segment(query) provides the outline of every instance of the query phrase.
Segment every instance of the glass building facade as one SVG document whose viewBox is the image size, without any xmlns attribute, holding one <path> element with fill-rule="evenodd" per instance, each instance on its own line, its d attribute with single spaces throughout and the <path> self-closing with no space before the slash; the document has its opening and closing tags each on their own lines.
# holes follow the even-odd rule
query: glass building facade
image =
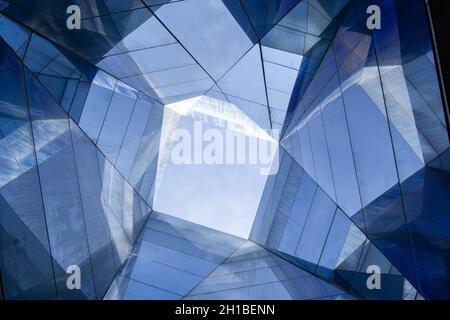
<svg viewBox="0 0 450 320">
<path fill-rule="evenodd" d="M 423 0 L 206 0 L 48 1 L 0 0 L 0 264 L 1 294 L 6 299 L 450 299 L 450 154 L 448 119 L 439 76 L 426 4 Z M 186 117 L 257 135 L 267 132 L 278 144 L 279 154 L 276 173 L 267 177 L 249 237 L 245 239 L 153 209 L 169 156 L 170 133 Z M 74 4 L 80 7 L 81 29 L 67 28 L 67 7 Z M 372 30 L 367 25 L 369 4 L 380 7 L 381 28 Z M 68 267 L 79 266 L 82 286 L 76 290 L 67 287 Z M 382 288 L 373 290 L 367 284 L 371 265 L 379 268 Z M 197 100 L 195 108 L 183 110 L 187 101 Z"/>
</svg>

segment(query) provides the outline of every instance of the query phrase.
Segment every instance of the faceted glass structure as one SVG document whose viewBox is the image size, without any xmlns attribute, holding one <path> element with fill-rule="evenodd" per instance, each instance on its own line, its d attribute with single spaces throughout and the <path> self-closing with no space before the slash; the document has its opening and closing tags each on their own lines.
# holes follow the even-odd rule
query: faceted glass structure
<svg viewBox="0 0 450 320">
<path fill-rule="evenodd" d="M 441 90 L 426 4 L 423 0 L 203 0 L 52 1 L 0 0 L 0 264 L 1 298 L 10 299 L 450 299 L 450 151 L 448 120 Z M 203 208 L 192 207 L 186 196 L 178 203 L 177 169 L 170 165 L 176 140 L 172 133 L 196 120 L 220 133 L 229 130 L 276 145 L 278 153 L 264 179 L 220 173 L 222 163 L 214 162 L 214 176 L 194 177 L 204 183 L 213 179 L 247 186 L 252 192 L 227 192 L 216 187 L 214 196 L 197 193 Z M 195 218 L 157 210 L 168 203 L 182 211 L 204 210 Z M 370 28 L 368 20 L 373 17 L 368 5 L 379 7 L 381 28 Z M 249 212 L 232 215 L 232 206 L 216 209 L 230 202 Z M 203 219 L 205 210 L 219 227 L 213 229 Z M 230 233 L 240 225 L 249 225 L 248 231 Z M 79 19 L 80 28 L 69 28 L 71 19 Z M 80 16 L 67 7 L 76 5 Z"/>
</svg>

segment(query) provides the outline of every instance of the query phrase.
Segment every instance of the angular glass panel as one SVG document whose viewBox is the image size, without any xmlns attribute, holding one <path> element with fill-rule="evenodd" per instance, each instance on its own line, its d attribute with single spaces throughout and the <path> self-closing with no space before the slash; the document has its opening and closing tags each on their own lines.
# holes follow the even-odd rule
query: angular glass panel
<svg viewBox="0 0 450 320">
<path fill-rule="evenodd" d="M 211 75 L 214 80 L 218 80 L 223 74 L 235 64 L 244 53 L 252 47 L 253 43 L 235 20 L 226 7 L 221 1 L 189 0 L 166 4 L 154 12 L 174 34 L 177 38 L 206 70 Z M 221 30 L 227 30 L 226 34 Z"/>
<path fill-rule="evenodd" d="M 317 181 L 318 183 L 328 195 L 331 199 L 335 200 L 335 190 L 333 178 L 331 170 L 330 158 L 328 148 L 328 143 L 325 136 L 323 119 L 319 112 L 311 117 L 308 123 L 308 127 L 310 134 L 311 143 L 313 154 L 314 160 L 316 167 Z"/>
<path fill-rule="evenodd" d="M 198 285 L 187 295 L 186 299 L 258 299 L 262 300 L 269 299 L 306 299 L 323 298 L 344 293 L 342 291 L 313 276 L 299 268 L 251 242 L 247 241 L 230 257 Z"/>
<path fill-rule="evenodd" d="M 52 257 L 48 240 L 46 221 L 36 166 L 23 174 L 0 189 L 0 213 L 1 242 L 2 248 L 0 258 L 0 266 L 2 273 L 2 289 L 6 299 L 57 299 L 52 262 Z"/>
<path fill-rule="evenodd" d="M 115 279 L 105 297 L 103 298 L 106 300 L 176 300 L 181 298 L 181 296 L 175 294 L 140 282 L 125 278 L 120 276 Z"/>
<path fill-rule="evenodd" d="M 8 18 L 3 15 L 0 18 L 0 37 L 2 37 L 21 59 L 23 57 L 31 35 L 31 32 L 22 26 L 14 22 Z"/>
<path fill-rule="evenodd" d="M 264 77 L 263 73 L 260 49 L 259 45 L 255 45 L 252 49 L 245 54 L 219 81 L 218 84 L 224 93 L 229 95 L 236 96 L 242 99 L 249 100 L 263 105 L 267 105 Z"/>
<path fill-rule="evenodd" d="M 97 150 L 93 144 L 81 131 L 72 120 L 70 124 L 72 132 L 73 144 L 78 179 L 88 242 L 94 276 L 95 285 L 98 297 L 103 297 L 109 287 L 116 271 L 113 248 L 111 244 L 111 239 L 107 217 L 107 213 L 101 201 L 102 187 L 102 181 L 98 165 Z"/>
<path fill-rule="evenodd" d="M 125 85 L 118 83 L 111 101 L 99 135 L 97 143 L 99 147 L 112 162 L 115 163 L 119 153 L 132 113 L 135 104 L 137 100 L 136 92 Z"/>
<path fill-rule="evenodd" d="M 324 128 L 328 143 L 329 153 L 336 193 L 337 202 L 344 211 L 346 213 L 351 216 L 361 209 L 361 203 L 357 179 L 351 146 L 347 126 L 346 116 L 341 98 L 337 98 L 330 101 L 323 108 L 322 117 L 323 115 Z"/>
<path fill-rule="evenodd" d="M 319 187 L 317 190 L 300 239 L 298 245 L 295 256 L 305 261 L 307 269 L 315 268 L 315 266 L 318 262 L 329 231 L 330 226 L 336 210 L 336 206 L 333 202 Z"/>
<path fill-rule="evenodd" d="M 113 95 L 114 90 L 117 80 L 116 80 L 100 70 L 96 75 L 91 85 L 80 118 L 79 125 L 92 141 L 96 142 L 98 137 L 110 103 Z"/>
</svg>

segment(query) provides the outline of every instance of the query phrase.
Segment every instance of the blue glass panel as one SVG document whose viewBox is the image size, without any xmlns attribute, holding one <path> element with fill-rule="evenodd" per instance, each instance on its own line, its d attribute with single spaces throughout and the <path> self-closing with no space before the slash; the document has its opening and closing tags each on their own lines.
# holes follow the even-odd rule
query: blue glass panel
<svg viewBox="0 0 450 320">
<path fill-rule="evenodd" d="M 91 139 L 92 141 L 96 142 L 100 132 L 100 130 L 113 95 L 113 91 L 116 83 L 115 79 L 100 70 L 96 75 L 91 86 L 84 105 L 82 114 L 80 118 L 79 125 L 83 130 Z"/>
<path fill-rule="evenodd" d="M 328 237 L 323 249 L 317 269 L 318 273 L 324 276 L 330 276 L 335 268 L 338 266 L 341 255 L 341 252 L 345 250 L 344 245 L 348 238 L 349 230 L 351 226 L 351 222 L 340 209 L 336 209 L 336 213 L 331 226 Z"/>
<path fill-rule="evenodd" d="M 2 274 L 2 288 L 5 299 L 57 299 L 56 290 L 52 265 L 52 260 L 47 235 L 47 231 L 37 171 L 34 167 L 0 189 L 0 213 L 1 242 L 2 248 L 0 256 L 0 266 Z"/>
<path fill-rule="evenodd" d="M 286 230 L 279 248 L 280 250 L 294 256 L 295 253 L 311 207 L 315 194 L 317 186 L 315 182 L 305 173 L 302 177 L 301 183 L 297 191 L 296 199 L 291 208 Z"/>
<path fill-rule="evenodd" d="M 14 22 L 8 18 L 3 15 L 0 18 L 0 37 L 2 37 L 21 59 L 23 57 L 31 35 L 31 32 L 22 26 Z"/>
<path fill-rule="evenodd" d="M 74 297 L 79 298 L 77 291 L 68 290 L 66 284 L 67 275 L 65 272 L 66 268 L 71 265 L 79 265 L 83 275 L 81 287 L 82 293 L 88 298 L 95 298 L 95 291 L 93 284 L 92 271 L 80 197 L 78 190 L 74 190 L 73 186 L 78 184 L 72 146 L 69 146 L 39 165 L 39 169 L 41 181 L 43 198 L 45 207 L 50 242 L 54 261 L 58 287 L 58 292 L 60 297 L 69 298 Z M 70 224 L 66 223 L 70 220 Z"/>
<path fill-rule="evenodd" d="M 110 16 L 113 21 L 117 31 L 124 35 L 122 39 L 108 52 L 104 56 L 116 55 L 116 54 L 139 50 L 173 43 L 177 42 L 170 34 L 152 14 L 148 9 L 143 8 L 138 10 L 134 10 L 130 12 L 116 14 Z M 92 19 L 92 24 L 99 23 L 96 20 L 103 18 Z"/>
<path fill-rule="evenodd" d="M 408 231 L 405 219 L 405 215 L 399 186 L 395 186 L 374 201 L 364 209 L 364 216 L 367 230 L 366 232 L 368 236 L 373 242 L 411 281 L 415 281 L 414 271 L 410 245 L 408 237 L 402 237 L 401 234 L 407 234 Z"/>
<path fill-rule="evenodd" d="M 86 227 L 87 240 L 88 240 L 96 289 L 98 297 L 102 297 L 106 292 L 113 278 L 116 271 L 116 267 L 114 263 L 113 251 L 106 212 L 101 200 L 102 198 L 102 182 L 97 159 L 98 154 L 96 148 L 74 123 L 70 123 L 74 145 L 75 160 L 80 190 L 81 199 Z"/>
<path fill-rule="evenodd" d="M 344 293 L 342 291 L 318 279 L 294 265 L 251 242 L 247 241 L 231 256 L 190 292 L 186 299 L 298 299 L 307 299 L 322 298 Z"/>
<path fill-rule="evenodd" d="M 12 51 L 7 49 L 3 42 L 0 42 L 0 50 L 2 57 L 0 63 L 0 81 L 1 85 L 0 92 L 0 184 L 1 187 L 35 165 L 36 161 L 33 147 L 30 123 L 24 95 L 24 91 L 23 70 Z"/>
<path fill-rule="evenodd" d="M 186 270 L 198 276 L 205 276 L 215 268 L 217 264 L 182 252 L 175 246 L 171 248 L 167 247 L 163 247 L 146 241 L 140 241 L 134 245 L 133 252 L 137 255 L 147 257 L 157 262 L 182 270 Z"/>
<path fill-rule="evenodd" d="M 218 84 L 224 93 L 261 104 L 267 105 L 264 77 L 263 73 L 260 49 L 259 45 L 255 45 L 252 49 L 245 54 L 219 81 Z"/>
<path fill-rule="evenodd" d="M 261 38 L 276 24 L 291 10 L 301 1 L 298 0 L 278 0 L 274 1 L 268 0 L 264 0 L 257 2 L 257 3 L 251 0 L 243 0 L 241 2 L 249 17 L 256 31 L 257 35 Z"/>
<path fill-rule="evenodd" d="M 126 259 L 131 249 L 131 244 L 135 235 L 133 214 L 132 208 L 133 204 L 133 190 L 107 159 L 98 151 L 98 163 L 102 179 L 102 189 L 101 200 L 106 212 L 112 242 L 115 261 L 116 266 L 120 266 Z"/>
<path fill-rule="evenodd" d="M 408 229 L 411 235 L 410 238 L 412 249 L 413 260 L 415 264 L 417 279 L 417 288 L 424 296 L 430 299 L 445 299 L 449 296 L 448 286 L 441 284 L 450 282 L 447 271 L 448 265 L 446 239 L 448 239 L 448 229 L 449 217 L 448 213 L 449 203 L 449 174 L 444 171 L 426 168 L 420 171 L 402 183 L 401 188 L 408 225 Z M 398 269 L 403 272 L 410 266 L 406 263 L 403 265 L 399 265 Z"/>
<path fill-rule="evenodd" d="M 352 215 L 361 209 L 361 204 L 356 173 L 355 168 L 352 151 L 352 147 L 350 143 L 345 112 L 341 99 L 332 100 L 324 107 L 322 112 L 325 131 L 328 143 L 329 153 L 335 186 L 337 202 L 340 206 L 348 215 Z"/>
<path fill-rule="evenodd" d="M 170 3 L 156 10 L 155 13 L 175 35 L 187 49 L 208 72 L 216 81 L 252 47 L 253 43 L 235 20 L 221 0 L 214 2 L 202 0 L 187 0 L 178 2 Z M 178 19 L 181 15 L 184 19 Z M 222 59 L 216 59 L 219 55 Z M 221 31 L 227 29 L 226 33 Z"/>
<path fill-rule="evenodd" d="M 90 87 L 90 82 L 86 81 L 81 81 L 81 79 L 78 83 L 76 91 L 69 110 L 70 115 L 72 119 L 78 123 L 79 123 L 81 115 L 83 111 L 83 110 Z"/>
<path fill-rule="evenodd" d="M 389 130 L 384 109 L 384 105 L 376 106 L 361 86 L 355 85 L 344 91 L 343 94 L 348 120 L 349 130 L 353 147 L 353 151 L 363 205 L 367 205 L 378 196 L 391 187 L 397 182 L 397 175 Z M 374 84 L 371 84 L 372 90 L 374 90 Z"/>
<path fill-rule="evenodd" d="M 297 248 L 295 256 L 305 261 L 306 263 L 305 267 L 308 269 L 317 264 L 321 254 L 323 246 L 325 243 L 332 220 L 336 210 L 336 206 L 333 202 L 322 190 L 318 188 L 315 195 L 314 199 Z"/>
<path fill-rule="evenodd" d="M 125 85 L 118 83 L 111 101 L 99 135 L 97 145 L 108 158 L 111 162 L 115 163 L 119 153 L 122 143 L 137 97 L 136 92 Z"/>
<path fill-rule="evenodd" d="M 302 166 L 309 175 L 315 180 L 316 178 L 316 173 L 314 160 L 313 156 L 309 130 L 307 125 L 303 125 L 296 134 L 298 134 L 298 138 L 300 143 L 302 156 Z"/>
<path fill-rule="evenodd" d="M 143 136 L 146 124 L 148 120 L 152 107 L 149 103 L 142 99 L 138 99 L 134 107 L 127 130 L 125 134 L 122 146 L 117 159 L 116 166 L 121 173 L 126 177 L 129 177 L 131 169 L 135 161 L 139 146 Z"/>
<path fill-rule="evenodd" d="M 107 300 L 176 300 L 181 298 L 181 296 L 175 294 L 140 282 L 125 278 L 120 276 L 115 279 L 110 288 L 104 299 Z"/>
<path fill-rule="evenodd" d="M 30 73 L 25 72 L 27 88 L 28 99 L 32 123 L 35 147 L 38 163 L 41 163 L 53 156 L 70 145 L 71 141 L 67 115 L 45 91 Z"/>
<path fill-rule="evenodd" d="M 127 53 L 119 54 L 106 57 L 96 65 L 100 68 L 111 73 L 118 78 L 122 78 L 129 77 L 151 72 L 159 71 L 182 66 L 191 65 L 195 62 L 180 45 L 175 43 L 140 50 Z"/>
<path fill-rule="evenodd" d="M 166 289 L 168 291 L 180 295 L 184 295 L 190 291 L 195 285 L 199 283 L 202 278 L 193 274 L 182 271 L 151 260 L 142 256 L 137 257 L 132 254 L 125 268 L 122 272 L 123 276 L 160 288 Z"/>
<path fill-rule="evenodd" d="M 333 178 L 331 170 L 330 158 L 328 148 L 328 143 L 325 136 L 323 119 L 319 112 L 311 117 L 308 123 L 308 128 L 309 130 L 314 160 L 316 170 L 315 170 L 317 177 L 317 182 L 328 195 L 334 200 L 336 199 L 335 194 L 335 190 Z"/>
<path fill-rule="evenodd" d="M 282 245 L 282 240 L 286 240 L 284 237 L 289 226 L 288 221 L 290 217 L 289 212 L 295 203 L 299 188 L 304 175 L 304 171 L 300 169 L 294 161 L 292 161 L 287 178 L 284 182 L 283 190 L 276 209 L 275 210 L 275 215 L 265 245 L 272 248 L 278 249 Z M 298 238 L 294 235 L 293 239 L 288 239 L 289 242 L 297 242 Z"/>
</svg>

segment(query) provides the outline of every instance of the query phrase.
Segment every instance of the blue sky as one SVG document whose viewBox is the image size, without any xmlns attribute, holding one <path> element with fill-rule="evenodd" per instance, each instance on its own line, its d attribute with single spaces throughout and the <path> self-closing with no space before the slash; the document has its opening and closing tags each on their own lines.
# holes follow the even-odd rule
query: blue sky
<svg viewBox="0 0 450 320">
<path fill-rule="evenodd" d="M 244 238 L 248 238 L 251 228 L 265 184 L 267 176 L 261 174 L 262 165 L 256 164 L 229 164 L 217 165 L 195 164 L 175 164 L 169 159 L 163 173 L 161 182 L 155 196 L 154 209 L 164 213 Z M 174 119 L 179 119 L 178 128 L 183 128 L 193 133 L 195 119 L 188 115 L 174 115 L 170 107 L 165 110 L 165 125 Z M 213 123 L 221 122 L 208 116 L 207 121 L 202 122 L 203 131 L 213 128 L 219 130 L 225 137 L 226 129 Z M 245 137 L 247 133 L 234 131 L 238 136 Z M 229 121 L 225 121 L 228 127 L 234 127 Z M 186 106 L 176 105 L 177 109 Z M 255 130 L 250 130 L 251 134 L 255 134 Z M 161 144 L 166 142 L 163 136 Z M 246 156 L 248 157 L 248 148 Z"/>
</svg>

